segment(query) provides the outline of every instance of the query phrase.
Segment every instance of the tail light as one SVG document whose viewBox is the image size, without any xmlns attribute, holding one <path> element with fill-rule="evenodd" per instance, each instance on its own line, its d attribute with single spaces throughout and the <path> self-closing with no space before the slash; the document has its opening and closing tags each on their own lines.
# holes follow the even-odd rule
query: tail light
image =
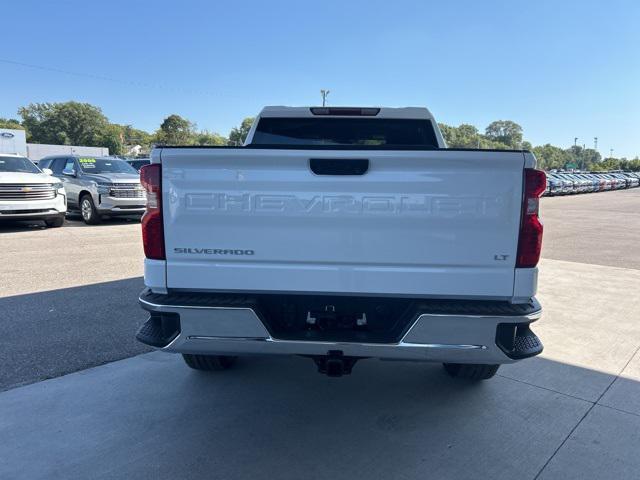
<svg viewBox="0 0 640 480">
<path fill-rule="evenodd" d="M 539 199 L 546 187 L 546 176 L 543 171 L 534 169 L 524 169 L 524 188 L 521 223 L 520 228 L 516 264 L 516 268 L 532 268 L 536 266 L 539 260 L 542 246 L 543 226 L 539 218 Z"/>
<path fill-rule="evenodd" d="M 166 259 L 165 254 L 163 225 L 161 183 L 161 164 L 150 164 L 142 167 L 140 171 L 141 183 L 146 191 L 147 201 L 146 211 L 143 216 L 141 221 L 144 252 L 146 257 L 150 259 L 162 260 Z"/>
</svg>

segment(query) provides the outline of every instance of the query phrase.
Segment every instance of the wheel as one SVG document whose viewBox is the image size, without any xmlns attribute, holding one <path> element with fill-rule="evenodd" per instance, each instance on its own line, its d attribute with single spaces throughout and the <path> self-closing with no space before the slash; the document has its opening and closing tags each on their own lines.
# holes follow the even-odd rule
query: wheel
<svg viewBox="0 0 640 480">
<path fill-rule="evenodd" d="M 101 218 L 96 209 L 92 198 L 90 194 L 86 194 L 81 197 L 80 203 L 80 208 L 81 214 L 83 219 L 86 224 L 96 224 L 100 223 Z"/>
<path fill-rule="evenodd" d="M 486 380 L 492 378 L 499 369 L 500 365 L 472 364 L 460 364 L 444 363 L 443 365 L 446 372 L 452 377 L 473 380 Z"/>
<path fill-rule="evenodd" d="M 47 227 L 54 228 L 61 227 L 63 224 L 65 219 L 64 215 L 60 215 L 60 216 L 54 218 L 46 219 L 44 220 Z"/>
<path fill-rule="evenodd" d="M 192 369 L 208 371 L 217 371 L 226 370 L 232 367 L 238 357 L 230 356 L 207 355 L 191 354 L 181 354 L 186 364 Z"/>
</svg>

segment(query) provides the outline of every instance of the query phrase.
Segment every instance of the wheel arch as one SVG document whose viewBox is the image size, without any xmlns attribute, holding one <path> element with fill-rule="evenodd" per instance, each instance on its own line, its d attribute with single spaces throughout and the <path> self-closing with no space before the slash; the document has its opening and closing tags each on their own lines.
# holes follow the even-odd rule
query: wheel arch
<svg viewBox="0 0 640 480">
<path fill-rule="evenodd" d="M 89 190 L 85 189 L 84 189 L 80 191 L 78 195 L 78 206 L 85 195 L 90 195 L 92 198 L 93 201 L 92 193 Z M 95 201 L 94 202 L 95 204 Z"/>
</svg>

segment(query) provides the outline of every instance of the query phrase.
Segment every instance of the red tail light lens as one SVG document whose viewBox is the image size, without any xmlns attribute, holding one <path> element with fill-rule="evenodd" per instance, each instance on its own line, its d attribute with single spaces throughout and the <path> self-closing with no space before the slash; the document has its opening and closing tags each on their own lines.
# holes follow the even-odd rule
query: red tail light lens
<svg viewBox="0 0 640 480">
<path fill-rule="evenodd" d="M 524 174 L 524 188 L 522 210 L 522 215 L 520 228 L 516 264 L 516 268 L 532 268 L 536 266 L 539 261 L 542 246 L 543 226 L 539 218 L 539 199 L 546 187 L 546 175 L 543 171 L 534 169 L 525 169 Z"/>
<path fill-rule="evenodd" d="M 166 259 L 164 243 L 161 184 L 161 164 L 150 164 L 142 167 L 140 173 L 141 183 L 146 191 L 147 199 L 147 209 L 141 220 L 144 252 L 146 257 L 150 259 L 162 260 Z"/>
</svg>

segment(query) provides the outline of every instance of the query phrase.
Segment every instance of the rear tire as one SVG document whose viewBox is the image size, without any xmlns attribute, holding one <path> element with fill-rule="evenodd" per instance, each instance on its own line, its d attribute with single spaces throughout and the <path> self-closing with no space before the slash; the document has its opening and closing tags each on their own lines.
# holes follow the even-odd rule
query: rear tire
<svg viewBox="0 0 640 480">
<path fill-rule="evenodd" d="M 460 364 L 444 363 L 443 365 L 445 370 L 451 377 L 477 381 L 480 380 L 486 380 L 492 378 L 497 372 L 500 366 L 501 365 L 473 364 Z"/>
<path fill-rule="evenodd" d="M 90 225 L 94 225 L 100 223 L 101 218 L 96 208 L 91 195 L 90 194 L 86 194 L 81 197 L 80 202 L 80 212 L 84 222 Z"/>
<path fill-rule="evenodd" d="M 64 223 L 64 218 L 65 220 L 64 214 L 57 217 L 44 220 L 47 227 L 49 228 L 53 228 L 62 227 Z"/>
<path fill-rule="evenodd" d="M 238 357 L 230 356 L 207 355 L 191 354 L 182 354 L 183 359 L 188 366 L 193 369 L 205 371 L 219 371 L 226 370 L 232 367 Z"/>
</svg>

